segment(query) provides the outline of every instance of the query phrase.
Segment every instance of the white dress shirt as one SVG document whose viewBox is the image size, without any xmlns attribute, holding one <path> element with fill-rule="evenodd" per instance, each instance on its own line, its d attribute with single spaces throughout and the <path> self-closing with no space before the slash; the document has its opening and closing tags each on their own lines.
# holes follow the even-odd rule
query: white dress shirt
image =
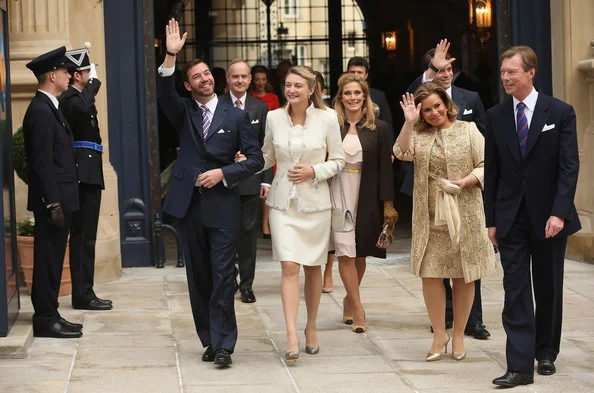
<svg viewBox="0 0 594 393">
<path fill-rule="evenodd" d="M 529 128 L 530 126 L 538 96 L 538 93 L 533 86 L 531 93 L 522 101 L 520 101 L 513 96 L 514 114 L 514 119 L 517 128 L 517 116 L 518 106 L 517 108 L 518 103 L 522 102 L 526 105 L 524 109 L 524 112 L 527 122 Z"/>
<path fill-rule="evenodd" d="M 240 98 L 237 97 L 233 95 L 234 94 L 230 91 L 229 91 L 233 106 L 236 107 L 236 102 L 239 98 L 240 102 L 240 106 L 241 105 L 240 109 L 244 110 L 246 109 L 245 107 L 246 103 L 247 93 L 243 93 L 245 94 Z"/>
<path fill-rule="evenodd" d="M 59 109 L 59 102 L 57 98 L 53 95 L 43 90 L 39 89 L 37 90 L 47 96 L 48 96 L 54 105 L 56 109 Z"/>
</svg>

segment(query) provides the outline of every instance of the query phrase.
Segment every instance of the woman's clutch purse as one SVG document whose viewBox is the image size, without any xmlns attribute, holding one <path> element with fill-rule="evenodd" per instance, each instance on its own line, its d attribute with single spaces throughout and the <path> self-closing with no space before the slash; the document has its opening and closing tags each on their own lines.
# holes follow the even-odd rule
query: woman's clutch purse
<svg viewBox="0 0 594 393">
<path fill-rule="evenodd" d="M 387 247 L 391 242 L 388 235 L 388 228 L 389 224 L 386 224 L 383 228 L 383 229 L 379 236 L 378 240 L 375 246 L 382 249 L 386 249 Z"/>
</svg>

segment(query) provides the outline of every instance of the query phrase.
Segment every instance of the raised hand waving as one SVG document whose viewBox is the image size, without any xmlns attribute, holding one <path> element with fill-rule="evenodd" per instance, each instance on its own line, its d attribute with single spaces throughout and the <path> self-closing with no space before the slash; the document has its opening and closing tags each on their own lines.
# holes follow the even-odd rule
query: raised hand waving
<svg viewBox="0 0 594 393">
<path fill-rule="evenodd" d="M 179 24 L 173 17 L 166 26 L 166 47 L 167 51 L 173 54 L 177 54 L 183 47 L 185 43 L 187 36 L 187 31 L 180 36 Z"/>
<path fill-rule="evenodd" d="M 415 124 L 418 120 L 420 115 L 421 103 L 415 105 L 414 101 L 414 97 L 411 93 L 407 93 L 402 96 L 402 101 L 400 101 L 400 105 L 404 113 L 406 122 L 410 124 Z"/>
</svg>

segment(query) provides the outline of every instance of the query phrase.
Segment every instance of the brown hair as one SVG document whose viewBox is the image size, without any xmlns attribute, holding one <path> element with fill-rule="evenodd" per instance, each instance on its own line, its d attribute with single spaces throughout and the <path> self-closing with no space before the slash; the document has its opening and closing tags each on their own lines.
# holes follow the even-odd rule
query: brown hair
<svg viewBox="0 0 594 393">
<path fill-rule="evenodd" d="M 451 98 L 450 98 L 445 89 L 433 82 L 425 82 L 418 87 L 414 94 L 414 103 L 417 105 L 432 94 L 438 95 L 441 99 L 446 107 L 446 115 L 450 122 L 455 121 L 458 113 L 458 109 Z M 426 131 L 430 129 L 431 125 L 423 119 L 422 112 L 416 125 L 418 132 Z"/>
<path fill-rule="evenodd" d="M 184 66 L 183 71 L 183 75 L 184 81 L 189 81 L 189 78 L 187 74 L 190 69 L 196 65 L 202 63 L 204 63 L 208 68 L 210 70 L 210 65 L 203 60 L 198 58 L 188 61 Z"/>
<path fill-rule="evenodd" d="M 523 64 L 523 68 L 526 72 L 534 68 L 535 74 L 537 70 L 537 56 L 533 49 L 527 46 L 513 46 L 508 49 L 501 54 L 500 59 L 501 61 L 514 57 L 517 53 L 521 56 Z"/>
<path fill-rule="evenodd" d="M 365 96 L 364 102 L 362 106 L 363 122 L 362 127 L 365 127 L 371 130 L 375 130 L 376 127 L 375 122 L 375 113 L 373 104 L 370 97 L 368 84 L 363 77 L 357 74 L 345 73 L 338 79 L 338 89 L 334 104 L 334 108 L 337 114 L 340 125 L 344 127 L 345 119 L 345 110 L 342 98 L 344 87 L 349 83 L 353 82 L 359 84 Z"/>
<path fill-rule="evenodd" d="M 255 91 L 254 86 L 255 81 L 255 77 L 257 73 L 262 73 L 266 75 L 267 81 L 266 85 L 265 90 L 268 93 L 274 92 L 274 88 L 272 86 L 270 82 L 269 73 L 268 69 L 265 66 L 261 65 L 256 65 L 251 68 L 251 73 L 252 79 L 250 85 L 250 91 Z"/>
<path fill-rule="evenodd" d="M 315 108 L 323 109 L 327 108 L 323 100 L 321 91 L 316 79 L 315 71 L 309 67 L 300 65 L 297 66 L 292 66 L 288 71 L 287 75 L 292 74 L 298 75 L 306 80 L 309 89 L 314 89 L 314 91 L 310 98 Z"/>
</svg>

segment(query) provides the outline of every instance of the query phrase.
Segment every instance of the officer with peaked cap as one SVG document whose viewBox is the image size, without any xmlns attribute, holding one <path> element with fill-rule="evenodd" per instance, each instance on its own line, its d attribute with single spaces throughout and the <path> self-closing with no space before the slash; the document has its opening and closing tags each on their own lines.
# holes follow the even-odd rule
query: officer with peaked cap
<svg viewBox="0 0 594 393">
<path fill-rule="evenodd" d="M 73 132 L 76 158 L 78 166 L 79 186 L 79 199 L 80 209 L 73 213 L 70 234 L 70 268 L 72 283 L 72 305 L 75 309 L 98 310 L 112 310 L 112 302 L 98 298 L 93 290 L 95 263 L 95 249 L 102 191 L 104 187 L 102 164 L 103 145 L 102 147 L 95 98 L 101 85 L 96 73 L 95 64 L 90 63 L 88 48 L 66 51 L 66 57 L 75 64 L 75 68 L 70 70 L 71 76 L 69 89 L 61 95 L 60 106 Z"/>
<path fill-rule="evenodd" d="M 36 337 L 74 338 L 82 336 L 82 325 L 69 322 L 62 318 L 58 311 L 58 296 L 65 252 L 72 213 L 79 209 L 77 174 L 72 133 L 59 108 L 58 96 L 68 89 L 70 75 L 67 70 L 74 65 L 65 57 L 66 47 L 60 47 L 36 58 L 26 65 L 34 74 L 38 81 L 38 91 L 29 105 L 23 120 L 23 128 L 28 169 L 28 202 L 27 209 L 33 212 L 35 220 L 34 255 L 34 266 L 31 299 L 34 308 L 33 323 L 33 332 Z"/>
</svg>

